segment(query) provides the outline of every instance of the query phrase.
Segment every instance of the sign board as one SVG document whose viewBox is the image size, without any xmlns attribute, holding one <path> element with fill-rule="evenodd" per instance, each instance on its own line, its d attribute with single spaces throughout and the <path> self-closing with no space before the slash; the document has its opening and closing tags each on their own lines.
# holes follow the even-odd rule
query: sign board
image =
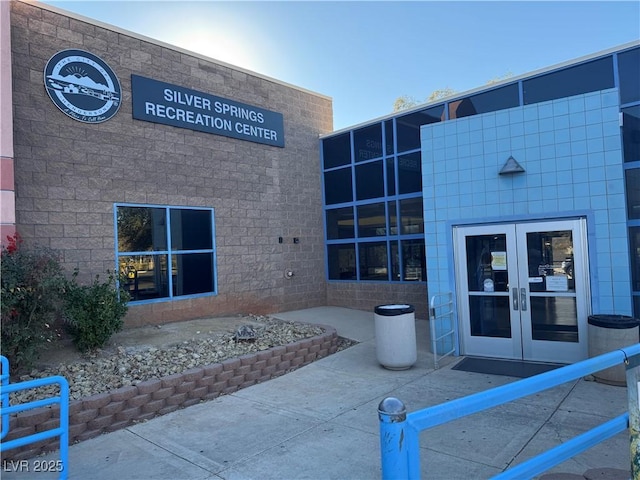
<svg viewBox="0 0 640 480">
<path fill-rule="evenodd" d="M 502 251 L 491 252 L 491 266 L 493 270 L 507 270 L 507 259 L 506 252 Z"/>
<path fill-rule="evenodd" d="M 563 275 L 558 275 L 554 276 L 545 276 L 546 282 L 546 291 L 568 291 L 568 277 Z"/>
<path fill-rule="evenodd" d="M 131 75 L 132 89 L 133 118 L 152 122 L 264 144 L 280 147 L 284 147 L 284 134 L 283 115 L 279 113 L 175 85 L 136 75 Z"/>
<path fill-rule="evenodd" d="M 84 123 L 101 123 L 113 117 L 119 109 L 121 101 L 121 88 L 118 78 L 108 64 L 98 57 L 86 51 L 74 49 L 60 51 L 52 56 L 45 66 L 44 75 L 44 82 L 47 93 L 54 104 L 69 117 Z"/>
</svg>

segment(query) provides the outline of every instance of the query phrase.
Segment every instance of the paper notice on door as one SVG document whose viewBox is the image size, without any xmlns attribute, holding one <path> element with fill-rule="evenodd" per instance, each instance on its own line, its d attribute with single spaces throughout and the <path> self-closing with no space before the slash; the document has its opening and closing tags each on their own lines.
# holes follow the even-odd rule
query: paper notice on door
<svg viewBox="0 0 640 480">
<path fill-rule="evenodd" d="M 507 265 L 506 252 L 491 252 L 491 266 L 493 270 L 507 270 Z"/>
<path fill-rule="evenodd" d="M 568 291 L 568 277 L 564 275 L 556 275 L 554 276 L 546 276 L 546 291 Z"/>
</svg>

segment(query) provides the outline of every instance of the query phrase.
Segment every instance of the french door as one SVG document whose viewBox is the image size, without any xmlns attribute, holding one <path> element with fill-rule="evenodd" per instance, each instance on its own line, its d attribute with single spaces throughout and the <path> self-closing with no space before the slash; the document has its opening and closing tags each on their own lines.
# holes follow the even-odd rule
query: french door
<svg viewBox="0 0 640 480">
<path fill-rule="evenodd" d="M 587 358 L 587 319 L 590 307 L 588 276 L 588 257 L 586 241 L 586 226 L 583 219 L 544 222 L 454 227 L 455 261 L 462 354 L 469 355 L 564 363 L 570 363 Z"/>
</svg>

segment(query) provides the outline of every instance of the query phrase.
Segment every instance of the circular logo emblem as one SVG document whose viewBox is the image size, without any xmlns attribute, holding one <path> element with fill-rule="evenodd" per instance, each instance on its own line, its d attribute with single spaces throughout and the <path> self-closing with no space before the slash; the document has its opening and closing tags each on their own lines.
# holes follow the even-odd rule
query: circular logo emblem
<svg viewBox="0 0 640 480">
<path fill-rule="evenodd" d="M 119 108 L 121 100 L 121 87 L 118 79 L 113 71 L 102 59 L 86 51 L 71 49 L 58 52 L 47 62 L 44 73 L 44 80 L 47 93 L 56 106 L 64 113 L 70 117 L 85 123 L 99 123 L 108 120 L 116 114 Z"/>
</svg>

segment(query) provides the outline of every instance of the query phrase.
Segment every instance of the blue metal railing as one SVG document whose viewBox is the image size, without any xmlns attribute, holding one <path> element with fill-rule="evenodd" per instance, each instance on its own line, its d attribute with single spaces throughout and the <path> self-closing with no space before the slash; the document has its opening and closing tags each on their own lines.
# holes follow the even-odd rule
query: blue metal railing
<svg viewBox="0 0 640 480">
<path fill-rule="evenodd" d="M 439 369 L 439 360 L 456 352 L 456 336 L 453 305 L 453 292 L 447 292 L 433 295 L 430 301 L 429 314 L 429 320 L 435 369 Z"/>
<path fill-rule="evenodd" d="M 629 363 L 632 358 L 640 355 L 640 344 L 631 346 L 506 385 L 407 414 L 404 404 L 400 400 L 393 398 L 386 398 L 380 404 L 379 408 L 382 479 L 420 479 L 419 433 L 424 430 L 543 391 L 613 366 Z M 530 478 L 627 429 L 629 418 L 628 412 L 584 433 L 521 464 L 506 470 L 494 478 L 499 480 Z M 634 368 L 638 368 L 639 359 L 633 359 Z M 637 409 L 637 394 L 635 407 Z M 634 396 L 629 394 L 630 399 Z"/>
<path fill-rule="evenodd" d="M 59 376 L 55 376 L 10 384 L 9 363 L 6 357 L 0 356 L 0 363 L 2 370 L 0 376 L 0 414 L 2 425 L 0 439 L 0 452 L 19 447 L 51 438 L 60 436 L 60 462 L 47 462 L 48 471 L 59 471 L 59 479 L 64 480 L 68 479 L 69 415 L 69 387 L 66 378 Z M 60 419 L 58 427 L 22 437 L 7 441 L 3 441 L 10 429 L 10 415 L 25 411 L 56 404 L 59 404 Z M 60 391 L 58 396 L 16 405 L 10 405 L 10 394 L 18 391 L 58 384 Z M 23 466 L 25 462 L 18 462 L 17 467 Z"/>
</svg>

